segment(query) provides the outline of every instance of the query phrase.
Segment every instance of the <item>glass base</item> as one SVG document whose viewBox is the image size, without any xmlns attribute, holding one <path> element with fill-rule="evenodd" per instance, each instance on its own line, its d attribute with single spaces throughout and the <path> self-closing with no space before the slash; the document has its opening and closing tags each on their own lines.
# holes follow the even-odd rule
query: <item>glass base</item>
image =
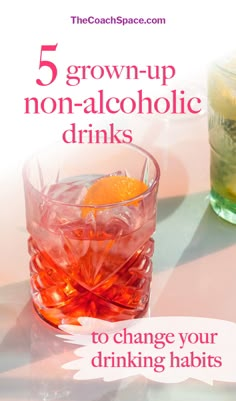
<svg viewBox="0 0 236 401">
<path fill-rule="evenodd" d="M 210 194 L 210 203 L 213 209 L 218 216 L 229 222 L 233 224 L 236 224 L 236 203 L 225 198 L 220 195 L 213 190 L 212 190 Z"/>
</svg>

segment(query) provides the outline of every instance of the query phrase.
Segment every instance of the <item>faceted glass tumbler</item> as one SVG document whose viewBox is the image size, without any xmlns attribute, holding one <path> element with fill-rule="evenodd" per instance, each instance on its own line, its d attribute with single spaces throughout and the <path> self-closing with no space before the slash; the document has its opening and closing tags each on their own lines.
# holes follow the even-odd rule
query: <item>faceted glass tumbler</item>
<svg viewBox="0 0 236 401">
<path fill-rule="evenodd" d="M 89 316 L 111 321 L 130 319 L 144 315 L 148 306 L 152 273 L 152 256 L 154 248 L 153 234 L 156 226 L 157 196 L 160 173 L 158 164 L 154 157 L 146 151 L 135 145 L 117 144 L 102 144 L 75 145 L 57 144 L 53 147 L 40 151 L 25 163 L 23 171 L 27 229 L 29 233 L 28 247 L 30 256 L 30 278 L 33 303 L 38 314 L 45 320 L 56 327 L 62 324 L 79 324 L 79 317 Z M 136 179 L 145 183 L 145 191 L 130 199 L 108 204 L 84 204 L 83 200 L 89 188 L 100 179 L 108 176 L 119 176 L 121 180 Z"/>
</svg>

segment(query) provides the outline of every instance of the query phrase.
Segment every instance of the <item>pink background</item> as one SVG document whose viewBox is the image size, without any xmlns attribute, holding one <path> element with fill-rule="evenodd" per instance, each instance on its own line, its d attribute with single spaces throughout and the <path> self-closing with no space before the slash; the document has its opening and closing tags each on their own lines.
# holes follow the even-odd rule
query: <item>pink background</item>
<svg viewBox="0 0 236 401">
<path fill-rule="evenodd" d="M 1 238 L 0 293 L 0 400 L 6 401 L 27 400 L 139 401 L 143 400 L 180 401 L 235 401 L 236 385 L 217 382 L 212 386 L 192 380 L 179 384 L 158 384 L 141 377 L 137 377 L 109 383 L 99 380 L 92 382 L 78 382 L 73 380 L 72 373 L 61 369 L 61 365 L 73 359 L 73 346 L 55 337 L 58 332 L 41 321 L 32 309 L 30 301 L 23 190 L 21 172 L 23 162 L 33 150 L 59 139 L 62 132 L 71 122 L 78 121 L 81 127 L 86 127 L 90 123 L 105 125 L 111 122 L 132 128 L 134 135 L 134 142 L 150 150 L 160 163 L 161 171 L 158 211 L 158 222 L 155 240 L 154 270 L 150 308 L 150 316 L 195 316 L 222 319 L 236 322 L 235 304 L 236 300 L 236 242 L 235 227 L 219 219 L 209 207 L 209 151 L 206 112 L 199 116 L 174 117 L 142 116 L 100 116 L 88 118 L 84 116 L 25 116 L 23 98 L 29 96 L 81 96 L 102 88 L 109 94 L 129 94 L 142 88 L 155 97 L 161 88 L 145 81 L 108 85 L 104 82 L 88 82 L 68 92 L 64 80 L 65 68 L 70 64 L 134 64 L 138 65 L 157 64 L 174 64 L 177 70 L 176 80 L 173 84 L 191 94 L 200 96 L 206 104 L 206 64 L 215 56 L 232 45 L 236 35 L 232 35 L 233 2 L 227 1 L 221 5 L 206 4 L 202 0 L 195 4 L 185 1 L 142 2 L 138 5 L 121 1 L 112 6 L 104 1 L 88 3 L 71 1 L 59 5 L 57 1 L 23 2 L 10 1 L 1 6 L 1 27 L 4 61 L 1 65 L 2 94 L 1 119 L 0 176 L 1 193 L 0 202 Z M 69 15 L 94 15 L 165 16 L 168 20 L 167 26 L 131 27 L 72 26 L 69 21 Z M 38 68 L 40 45 L 58 43 L 59 47 L 55 58 L 61 74 L 54 88 L 38 88 L 34 82 L 39 76 Z"/>
</svg>

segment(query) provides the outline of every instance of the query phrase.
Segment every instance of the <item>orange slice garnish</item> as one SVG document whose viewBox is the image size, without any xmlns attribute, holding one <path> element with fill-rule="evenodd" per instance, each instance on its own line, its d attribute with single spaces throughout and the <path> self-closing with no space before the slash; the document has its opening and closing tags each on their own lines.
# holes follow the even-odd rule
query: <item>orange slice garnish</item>
<svg viewBox="0 0 236 401">
<path fill-rule="evenodd" d="M 85 197 L 83 200 L 82 205 L 88 206 L 101 205 L 112 204 L 128 200 L 138 196 L 147 190 L 148 186 L 143 182 L 137 179 L 124 176 L 106 176 L 99 179 L 89 188 Z M 82 213 L 85 215 L 93 209 L 86 210 Z M 137 205 L 137 201 L 134 201 L 129 204 Z"/>
</svg>

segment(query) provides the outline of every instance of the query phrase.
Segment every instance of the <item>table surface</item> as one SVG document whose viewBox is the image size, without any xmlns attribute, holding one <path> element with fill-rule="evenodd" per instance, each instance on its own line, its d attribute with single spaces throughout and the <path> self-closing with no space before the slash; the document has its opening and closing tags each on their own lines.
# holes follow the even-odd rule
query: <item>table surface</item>
<svg viewBox="0 0 236 401">
<path fill-rule="evenodd" d="M 236 228 L 217 217 L 209 206 L 209 150 L 207 130 L 207 118 L 205 114 L 199 117 L 172 119 L 156 119 L 139 140 L 139 144 L 152 152 L 159 162 L 161 169 L 161 180 L 159 194 L 157 231 L 154 236 L 155 240 L 154 270 L 150 306 L 150 316 L 197 316 L 229 320 L 236 323 L 236 293 L 235 289 L 236 275 Z M 164 384 L 152 382 L 140 377 L 136 377 L 106 383 L 101 380 L 80 382 L 73 380 L 73 372 L 61 369 L 61 365 L 73 359 L 74 346 L 65 343 L 54 335 L 59 332 L 42 321 L 33 310 L 30 299 L 28 264 L 28 257 L 26 247 L 27 234 L 25 228 L 24 201 L 21 174 L 21 164 L 1 175 L 1 186 L 4 190 L 1 195 L 1 239 L 0 336 L 0 400 L 9 401 L 23 400 L 42 401 L 50 400 L 75 401 L 129 401 L 133 400 L 187 401 L 211 400 L 236 401 L 236 384 L 216 383 L 212 386 L 198 381 L 189 380 L 179 384 Z"/>
</svg>

